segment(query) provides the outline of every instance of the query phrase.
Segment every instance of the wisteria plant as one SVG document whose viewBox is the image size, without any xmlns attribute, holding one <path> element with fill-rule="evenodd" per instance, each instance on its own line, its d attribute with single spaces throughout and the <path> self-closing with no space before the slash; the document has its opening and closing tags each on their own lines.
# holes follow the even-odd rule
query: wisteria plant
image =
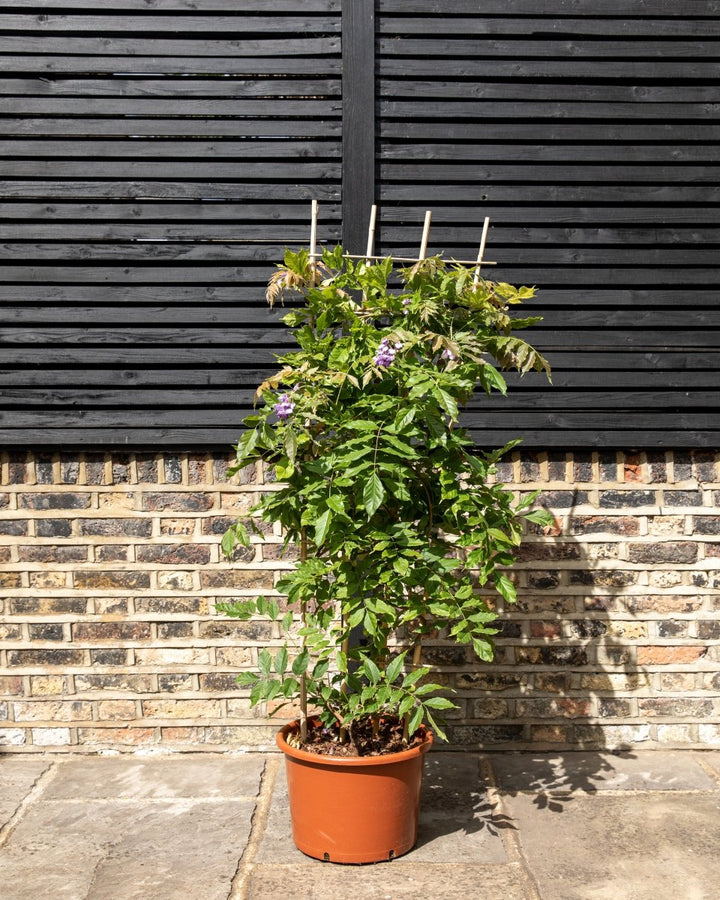
<svg viewBox="0 0 720 900">
<path fill-rule="evenodd" d="M 250 688 L 250 703 L 300 701 L 302 742 L 306 740 L 308 708 L 339 743 L 353 742 L 356 729 L 390 718 L 403 722 L 406 742 L 423 722 L 444 737 L 437 713 L 454 707 L 447 687 L 433 682 L 431 667 L 422 663 L 423 640 L 430 634 L 471 646 L 481 660 L 492 660 L 496 598 L 513 603 L 516 591 L 507 569 L 514 561 L 525 521 L 547 524 L 547 513 L 533 509 L 534 495 L 519 500 L 493 477 L 495 464 L 517 441 L 494 453 L 479 449 L 459 423 L 460 412 L 477 390 L 506 393 L 502 369 L 550 371 L 544 357 L 512 332 L 536 323 L 538 318 L 511 318 L 509 308 L 533 296 L 533 289 L 475 279 L 473 270 L 432 257 L 400 270 L 389 258 L 375 264 L 350 259 L 339 246 L 314 263 L 307 251 L 289 252 L 267 288 L 270 305 L 290 295 L 296 300 L 282 321 L 293 330 L 299 349 L 279 357 L 280 370 L 257 388 L 258 412 L 246 418 L 232 473 L 258 460 L 273 467 L 276 480 L 245 521 L 237 522 L 223 537 L 223 549 L 230 559 L 237 544 L 247 545 L 259 519 L 280 525 L 287 545 L 299 547 L 299 562 L 277 583 L 278 596 L 241 600 L 218 608 L 236 618 L 266 617 L 278 623 L 281 638 L 259 652 L 257 669 L 240 674 L 239 683 Z"/>
</svg>

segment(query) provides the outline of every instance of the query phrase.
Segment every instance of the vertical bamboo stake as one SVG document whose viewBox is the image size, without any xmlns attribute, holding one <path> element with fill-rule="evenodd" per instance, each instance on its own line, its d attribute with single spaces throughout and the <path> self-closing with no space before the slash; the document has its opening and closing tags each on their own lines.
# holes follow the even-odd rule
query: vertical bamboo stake
<svg viewBox="0 0 720 900">
<path fill-rule="evenodd" d="M 430 225 L 432 216 L 431 210 L 426 210 L 425 217 L 419 255 L 419 261 L 426 258 L 427 249 L 429 238 Z"/>
<path fill-rule="evenodd" d="M 315 266 L 317 251 L 317 233 L 318 211 L 318 201 L 314 198 L 311 203 L 311 223 L 310 246 L 310 261 L 311 275 L 310 277 L 311 287 L 315 287 L 316 271 Z"/>
<path fill-rule="evenodd" d="M 478 285 L 480 277 L 480 271 L 484 253 L 487 237 L 490 221 L 489 217 L 485 217 L 484 221 L 479 250 L 473 283 L 474 288 Z"/>
<path fill-rule="evenodd" d="M 305 671 L 300 677 L 300 736 L 303 743 L 307 740 L 308 705 L 307 692 L 307 680 Z M 307 540 L 307 535 L 305 529 L 301 529 L 300 560 L 305 561 L 308 555 Z M 304 627 L 307 624 L 305 600 L 301 607 L 301 620 Z M 305 649 L 306 640 L 303 636 L 303 649 Z"/>
<path fill-rule="evenodd" d="M 370 223 L 369 222 L 368 237 L 366 251 L 366 262 L 370 263 L 374 248 L 374 243 L 376 223 L 377 207 L 374 203 L 371 208 Z"/>
</svg>

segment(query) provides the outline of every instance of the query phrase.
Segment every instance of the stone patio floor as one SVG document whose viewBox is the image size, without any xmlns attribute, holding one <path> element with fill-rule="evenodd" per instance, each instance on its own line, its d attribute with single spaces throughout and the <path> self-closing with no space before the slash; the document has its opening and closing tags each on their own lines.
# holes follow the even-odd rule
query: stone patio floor
<svg viewBox="0 0 720 900">
<path fill-rule="evenodd" d="M 415 850 L 395 861 L 368 866 L 341 866 L 308 859 L 292 845 L 282 756 L 274 754 L 216 754 L 81 756 L 0 754 L 0 897 L 7 900 L 337 900 L 416 900 L 420 897 L 461 900 L 717 900 L 720 896 L 720 751 L 610 752 L 475 754 L 432 752 L 426 762 L 419 840 Z"/>
</svg>

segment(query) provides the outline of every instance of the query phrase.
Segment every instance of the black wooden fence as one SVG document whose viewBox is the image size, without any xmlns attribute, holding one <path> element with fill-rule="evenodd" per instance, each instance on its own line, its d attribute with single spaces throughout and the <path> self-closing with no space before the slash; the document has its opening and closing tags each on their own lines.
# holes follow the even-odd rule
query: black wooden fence
<svg viewBox="0 0 720 900">
<path fill-rule="evenodd" d="M 492 445 L 523 433 L 529 446 L 717 446 L 720 429 L 719 199 L 720 1 L 606 0 L 258 0 L 112 0 L 101 6 L 82 0 L 17 0 L 0 6 L 0 150 L 2 173 L 0 304 L 0 443 L 9 446 L 227 446 L 234 440 L 254 387 L 288 339 L 263 299 L 263 284 L 285 246 L 307 242 L 310 198 L 321 203 L 320 237 L 361 249 L 370 202 L 379 199 L 381 252 L 416 252 L 425 209 L 434 210 L 430 252 L 472 259 L 485 215 L 492 217 L 487 256 L 499 262 L 487 275 L 540 288 L 533 307 L 546 317 L 532 337 L 554 364 L 554 388 L 533 377 L 513 380 L 509 397 L 477 402 L 466 418 L 478 440 Z"/>
</svg>

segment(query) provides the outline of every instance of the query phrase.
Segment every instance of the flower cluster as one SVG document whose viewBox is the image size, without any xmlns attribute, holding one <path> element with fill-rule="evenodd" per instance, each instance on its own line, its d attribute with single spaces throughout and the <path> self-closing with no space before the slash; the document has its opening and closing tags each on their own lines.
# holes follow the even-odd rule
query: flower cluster
<svg viewBox="0 0 720 900">
<path fill-rule="evenodd" d="M 275 412 L 280 420 L 284 421 L 288 419 L 295 409 L 295 405 L 287 394 L 283 394 L 279 399 L 279 401 L 275 406 Z"/>
<path fill-rule="evenodd" d="M 447 347 L 443 352 L 441 356 L 444 360 L 452 361 L 456 359 L 455 354 L 450 350 Z"/>
<path fill-rule="evenodd" d="M 402 344 L 398 342 L 392 345 L 389 339 L 384 338 L 380 343 L 373 361 L 375 366 L 382 367 L 388 367 L 392 365 L 395 359 L 397 350 L 401 349 Z"/>
</svg>

